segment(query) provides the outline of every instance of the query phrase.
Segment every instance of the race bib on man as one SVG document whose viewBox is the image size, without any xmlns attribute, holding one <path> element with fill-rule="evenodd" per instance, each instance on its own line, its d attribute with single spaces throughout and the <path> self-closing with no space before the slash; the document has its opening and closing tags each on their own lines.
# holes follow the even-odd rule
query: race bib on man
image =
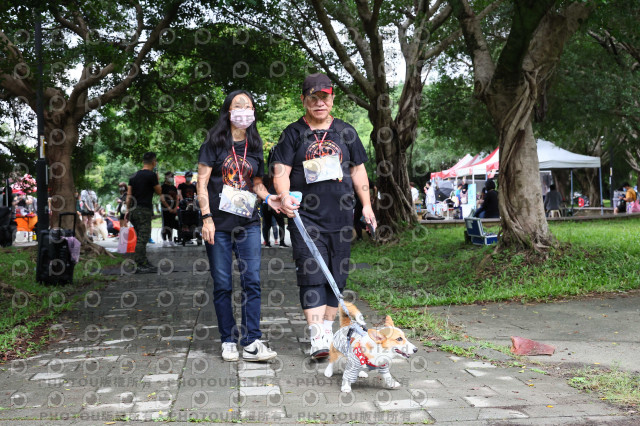
<svg viewBox="0 0 640 426">
<path fill-rule="evenodd" d="M 219 210 L 243 217 L 250 218 L 252 217 L 256 201 L 256 194 L 248 191 L 238 189 L 228 185 L 224 185 L 222 192 L 220 195 L 220 201 Z"/>
<path fill-rule="evenodd" d="M 339 158 L 339 155 L 327 155 L 322 157 L 314 158 L 309 160 L 303 161 L 303 165 L 306 182 L 309 184 L 329 180 L 334 180 L 336 179 L 341 180 L 343 177 L 342 169 Z"/>
</svg>

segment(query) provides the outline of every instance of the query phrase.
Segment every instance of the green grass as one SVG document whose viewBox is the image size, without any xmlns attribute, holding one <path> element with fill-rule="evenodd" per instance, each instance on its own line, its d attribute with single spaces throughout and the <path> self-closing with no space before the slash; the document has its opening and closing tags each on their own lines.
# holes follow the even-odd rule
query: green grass
<svg viewBox="0 0 640 426">
<path fill-rule="evenodd" d="M 431 305 L 466 304 L 477 302 L 509 300 L 537 301 L 602 292 L 622 291 L 640 287 L 640 219 L 552 223 L 549 228 L 562 244 L 560 248 L 552 251 L 546 260 L 529 259 L 525 255 L 511 252 L 494 253 L 494 247 L 479 247 L 464 244 L 463 227 L 434 229 L 421 226 L 403 233 L 395 245 L 375 246 L 365 242 L 352 246 L 352 260 L 357 263 L 365 262 L 371 264 L 371 269 L 360 269 L 351 273 L 349 286 L 377 310 L 393 309 L 403 311 Z"/>
<path fill-rule="evenodd" d="M 17 351 L 16 356 L 30 356 L 48 341 L 48 336 L 36 337 L 32 336 L 36 329 L 53 321 L 62 312 L 71 308 L 76 301 L 82 298 L 88 290 L 104 284 L 107 279 L 96 273 L 99 267 L 119 263 L 123 259 L 104 256 L 87 258 L 83 255 L 74 270 L 74 285 L 48 286 L 37 283 L 35 279 L 35 268 L 37 252 L 36 247 L 11 247 L 0 250 L 0 311 L 5 312 L 0 318 L 0 361 L 7 352 Z M 26 345 L 17 344 L 26 341 Z"/>
<path fill-rule="evenodd" d="M 640 375 L 622 371 L 615 367 L 610 370 L 604 370 L 587 367 L 572 373 L 573 377 L 569 380 L 569 384 L 573 387 L 590 392 L 596 392 L 602 396 L 602 398 L 618 405 L 629 406 L 637 407 L 640 403 Z"/>
</svg>

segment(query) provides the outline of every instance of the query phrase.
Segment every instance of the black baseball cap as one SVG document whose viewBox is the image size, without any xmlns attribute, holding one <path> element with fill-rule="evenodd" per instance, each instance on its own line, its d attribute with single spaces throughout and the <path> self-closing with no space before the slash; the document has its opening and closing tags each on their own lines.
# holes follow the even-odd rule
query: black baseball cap
<svg viewBox="0 0 640 426">
<path fill-rule="evenodd" d="M 302 87 L 302 95 L 307 96 L 312 94 L 318 91 L 322 91 L 333 95 L 333 86 L 331 81 L 327 75 L 320 73 L 315 73 L 307 76 L 304 81 Z"/>
</svg>

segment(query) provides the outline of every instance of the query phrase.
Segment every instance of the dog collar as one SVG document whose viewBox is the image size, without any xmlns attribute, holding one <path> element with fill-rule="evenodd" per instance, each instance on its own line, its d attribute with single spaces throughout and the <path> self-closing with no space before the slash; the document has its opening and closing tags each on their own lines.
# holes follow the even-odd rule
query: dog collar
<svg viewBox="0 0 640 426">
<path fill-rule="evenodd" d="M 379 366 L 372 364 L 369 360 L 362 352 L 359 345 L 353 349 L 353 353 L 355 354 L 359 361 L 361 365 L 365 365 L 372 368 L 379 368 L 386 367 L 387 363 L 384 364 Z"/>
</svg>

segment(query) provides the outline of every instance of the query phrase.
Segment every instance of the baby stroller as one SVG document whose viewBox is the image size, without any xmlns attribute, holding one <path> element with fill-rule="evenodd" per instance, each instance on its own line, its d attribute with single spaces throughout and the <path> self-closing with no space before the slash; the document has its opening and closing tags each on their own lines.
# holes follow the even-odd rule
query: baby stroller
<svg viewBox="0 0 640 426">
<path fill-rule="evenodd" d="M 179 202 L 178 219 L 178 236 L 175 241 L 184 246 L 195 238 L 197 245 L 202 245 L 201 225 L 200 212 L 198 208 L 197 203 L 194 198 L 184 198 Z"/>
</svg>

